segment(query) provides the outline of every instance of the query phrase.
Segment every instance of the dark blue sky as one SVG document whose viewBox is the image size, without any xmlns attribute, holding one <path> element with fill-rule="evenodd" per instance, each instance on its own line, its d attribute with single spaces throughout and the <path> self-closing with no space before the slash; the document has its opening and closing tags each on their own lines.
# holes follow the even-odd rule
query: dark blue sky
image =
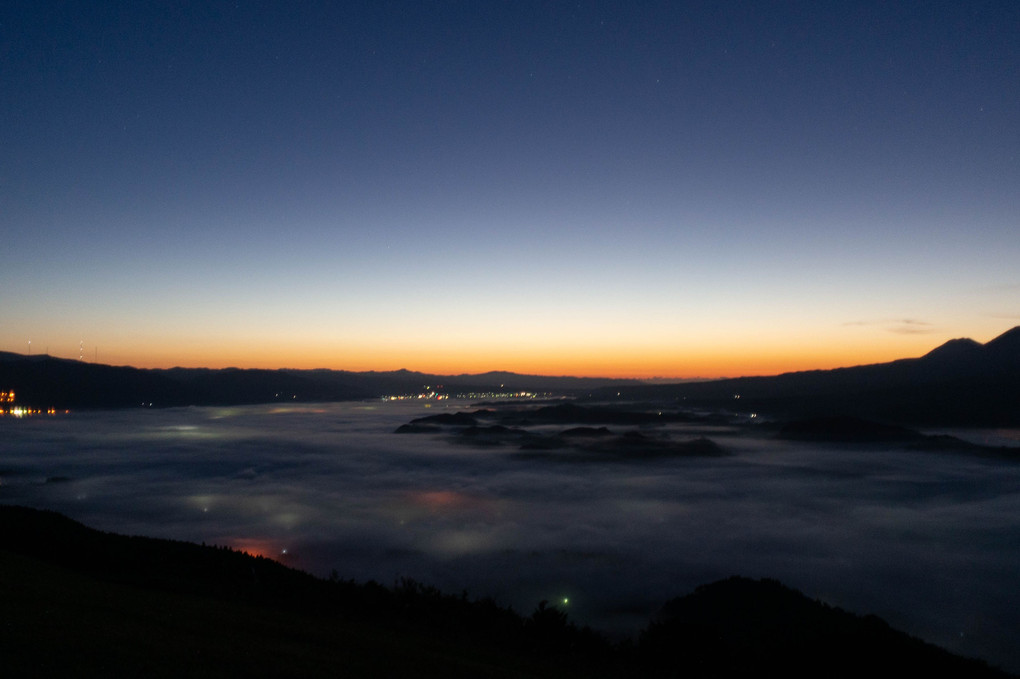
<svg viewBox="0 0 1020 679">
<path fill-rule="evenodd" d="M 918 353 L 951 336 L 988 339 L 1020 320 L 1020 204 L 1020 5 L 1012 2 L 914 3 L 164 3 L 14 2 L 0 8 L 0 213 L 5 235 L 0 267 L 5 299 L 0 349 L 77 355 L 81 342 L 103 361 L 144 365 L 243 365 L 442 370 L 509 369 L 549 372 L 693 375 L 761 372 L 862 362 Z"/>
</svg>

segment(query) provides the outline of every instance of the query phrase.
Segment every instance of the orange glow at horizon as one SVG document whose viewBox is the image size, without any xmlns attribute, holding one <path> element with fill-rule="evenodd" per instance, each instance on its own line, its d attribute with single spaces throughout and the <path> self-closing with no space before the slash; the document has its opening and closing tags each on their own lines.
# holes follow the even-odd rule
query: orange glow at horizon
<svg viewBox="0 0 1020 679">
<path fill-rule="evenodd" d="M 437 375 L 479 374 L 495 370 L 536 375 L 651 379 L 719 378 L 777 374 L 794 371 L 839 368 L 920 356 L 939 344 L 927 335 L 908 339 L 896 336 L 886 342 L 853 342 L 845 338 L 822 337 L 817 343 L 793 344 L 781 337 L 759 338 L 752 351 L 732 341 L 685 342 L 675 346 L 651 345 L 644 347 L 606 346 L 502 347 L 490 349 L 462 346 L 359 346 L 339 347 L 313 346 L 301 350 L 296 347 L 244 347 L 234 352 L 214 351 L 167 352 L 106 354 L 111 364 L 150 368 L 188 367 L 192 368 L 293 369 L 329 369 L 355 372 L 370 371 L 383 372 L 402 369 Z"/>
</svg>

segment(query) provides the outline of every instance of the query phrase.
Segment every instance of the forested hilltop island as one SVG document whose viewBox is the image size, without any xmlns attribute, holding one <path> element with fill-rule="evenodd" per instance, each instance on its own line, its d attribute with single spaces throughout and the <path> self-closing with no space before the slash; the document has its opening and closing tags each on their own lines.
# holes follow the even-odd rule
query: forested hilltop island
<svg viewBox="0 0 1020 679">
<path fill-rule="evenodd" d="M 649 384 L 636 380 L 534 376 L 497 372 L 469 375 L 439 376 L 402 370 L 387 372 L 356 372 L 325 370 L 186 369 L 140 369 L 0 351 L 0 389 L 16 393 L 20 403 L 28 407 L 67 409 L 220 405 L 373 399 L 385 397 L 458 397 L 482 400 L 493 397 L 559 395 L 587 401 L 637 401 L 680 409 L 709 409 L 749 415 L 759 413 L 778 418 L 852 416 L 903 424 L 953 426 L 1020 426 L 1020 325 L 984 344 L 968 339 L 951 340 L 920 357 L 854 367 L 788 373 L 776 376 Z"/>
<path fill-rule="evenodd" d="M 765 672 L 790 677 L 856 677 L 876 672 L 968 677 L 1009 677 L 977 660 L 963 658 L 894 630 L 875 616 L 862 617 L 812 600 L 778 582 L 735 577 L 699 587 L 692 593 L 669 601 L 635 640 L 615 644 L 591 629 L 577 627 L 556 607 L 540 601 L 530 614 L 521 614 L 489 600 L 471 600 L 466 593 L 456 596 L 407 580 L 388 586 L 344 580 L 337 575 L 325 581 L 265 558 L 217 547 L 99 532 L 53 512 L 0 505 L 0 605 L 8 622 L 0 639 L 5 676 L 373 677 L 378 676 L 451 677 L 732 677 Z"/>
</svg>

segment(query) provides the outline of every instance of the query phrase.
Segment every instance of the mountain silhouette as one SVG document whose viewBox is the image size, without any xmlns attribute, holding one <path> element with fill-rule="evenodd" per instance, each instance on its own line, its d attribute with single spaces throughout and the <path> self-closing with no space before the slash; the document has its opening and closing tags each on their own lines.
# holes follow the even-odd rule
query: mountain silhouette
<svg viewBox="0 0 1020 679">
<path fill-rule="evenodd" d="M 761 413 L 780 418 L 851 416 L 892 423 L 953 426 L 1019 426 L 1020 421 L 1020 331 L 1020 325 L 984 344 L 968 339 L 953 339 L 918 358 L 902 359 L 886 363 L 834 369 L 793 372 L 770 377 L 749 377 L 669 385 L 650 385 L 596 390 L 590 397 L 595 400 L 644 400 L 665 401 L 692 408 L 724 409 L 740 413 Z"/>
<path fill-rule="evenodd" d="M 21 406 L 75 408 L 247 404 L 276 402 L 353 400 L 439 389 L 445 393 L 550 392 L 598 401 L 647 400 L 683 407 L 763 414 L 779 418 L 850 416 L 901 424 L 956 426 L 1020 426 L 1020 325 L 984 344 L 968 339 L 953 339 L 919 357 L 863 366 L 787 373 L 770 377 L 749 377 L 710 381 L 648 384 L 638 380 L 536 376 L 494 371 L 485 374 L 441 376 L 402 370 L 383 372 L 356 372 L 325 370 L 188 369 L 146 369 L 104 365 L 44 356 L 0 352 L 0 388 L 15 391 Z"/>
<path fill-rule="evenodd" d="M 969 338 L 952 339 L 925 354 L 921 358 L 928 361 L 942 361 L 949 362 L 978 360 L 982 354 L 984 346 Z"/>
<path fill-rule="evenodd" d="M 468 375 L 441 376 L 404 370 L 357 372 L 320 369 L 310 370 L 283 369 L 277 370 L 227 368 L 223 369 L 191 368 L 149 369 L 106 365 L 46 356 L 0 352 L 0 389 L 15 391 L 19 405 L 40 408 L 86 408 L 161 407 L 196 405 L 226 405 L 283 402 L 336 401 L 370 399 L 393 394 L 416 394 L 426 391 L 473 394 L 535 392 L 579 393 L 609 385 L 618 386 L 640 384 L 638 380 L 524 375 L 502 372 Z"/>
<path fill-rule="evenodd" d="M 990 670 L 976 662 L 958 657 L 897 631 L 875 615 L 861 616 L 818 602 L 774 580 L 735 577 L 700 586 L 691 594 L 666 602 L 651 626 L 643 633 L 638 647 L 644 655 L 657 659 L 671 659 L 684 676 L 709 677 L 753 676 L 763 673 L 763 668 L 772 668 L 783 677 L 860 677 L 876 671 L 893 676 L 919 675 L 977 676 Z"/>
</svg>

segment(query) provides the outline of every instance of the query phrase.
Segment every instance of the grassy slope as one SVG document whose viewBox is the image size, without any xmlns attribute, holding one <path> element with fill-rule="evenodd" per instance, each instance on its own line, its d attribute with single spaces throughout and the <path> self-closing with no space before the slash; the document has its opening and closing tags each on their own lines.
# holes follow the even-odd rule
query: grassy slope
<svg viewBox="0 0 1020 679">
<path fill-rule="evenodd" d="M 556 608 L 541 608 L 527 619 L 487 601 L 473 602 L 409 582 L 395 588 L 318 579 L 275 562 L 229 550 L 173 541 L 113 535 L 92 530 L 54 513 L 0 505 L 0 656 L 3 677 L 57 676 L 236 677 L 504 677 L 725 676 L 770 669 L 788 676 L 859 676 L 880 668 L 946 670 L 952 676 L 1004 676 L 979 662 L 962 659 L 896 631 L 878 621 L 829 608 L 775 582 L 735 578 L 708 585 L 665 606 L 666 617 L 650 627 L 634 647 L 616 648 L 589 631 L 576 628 Z"/>
<path fill-rule="evenodd" d="M 0 651 L 5 676 L 25 676 L 370 677 L 386 676 L 447 677 L 587 676 L 602 674 L 597 658 L 586 662 L 578 639 L 609 653 L 610 647 L 551 616 L 531 621 L 486 602 L 471 602 L 410 583 L 393 590 L 376 585 L 323 581 L 269 560 L 224 549 L 165 540 L 121 536 L 94 531 L 54 513 L 0 506 Z"/>
<path fill-rule="evenodd" d="M 372 676 L 477 677 L 562 676 L 562 670 L 494 648 L 466 646 L 393 621 L 352 620 L 270 605 L 177 593 L 106 581 L 33 558 L 0 550 L 0 609 L 4 613 L 0 649 L 5 676 L 269 677 Z"/>
</svg>

